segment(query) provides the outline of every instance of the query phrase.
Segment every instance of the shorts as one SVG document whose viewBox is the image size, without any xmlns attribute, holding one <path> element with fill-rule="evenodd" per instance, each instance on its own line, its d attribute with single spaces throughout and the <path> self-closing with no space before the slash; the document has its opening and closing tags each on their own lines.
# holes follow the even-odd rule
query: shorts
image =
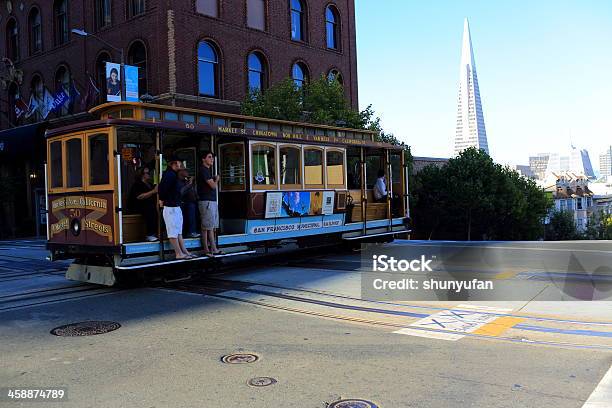
<svg viewBox="0 0 612 408">
<path fill-rule="evenodd" d="M 201 222 L 201 228 L 204 230 L 211 230 L 219 228 L 219 222 L 218 205 L 217 201 L 199 201 L 198 204 L 200 214 Z"/>
<path fill-rule="evenodd" d="M 168 238 L 178 238 L 179 235 L 182 235 L 183 223 L 183 216 L 182 211 L 180 207 L 163 207 L 163 217 L 166 227 L 167 234 Z"/>
</svg>

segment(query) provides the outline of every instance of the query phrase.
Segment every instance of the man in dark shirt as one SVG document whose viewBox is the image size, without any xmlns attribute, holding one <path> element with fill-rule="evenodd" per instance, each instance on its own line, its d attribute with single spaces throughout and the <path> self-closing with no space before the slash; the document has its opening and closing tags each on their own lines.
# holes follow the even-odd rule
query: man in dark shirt
<svg viewBox="0 0 612 408">
<path fill-rule="evenodd" d="M 202 164 L 199 170 L 198 179 L 198 193 L 199 201 L 198 205 L 201 218 L 202 242 L 203 250 L 207 256 L 221 255 L 224 252 L 218 250 L 216 243 L 215 231 L 219 226 L 219 218 L 217 202 L 217 191 L 219 179 L 218 175 L 213 176 L 214 154 L 209 151 L 205 151 L 201 158 Z"/>
<path fill-rule="evenodd" d="M 183 219 L 181 208 L 181 195 L 179 182 L 177 173 L 181 167 L 181 162 L 174 158 L 169 158 L 167 168 L 163 175 L 158 187 L 160 204 L 163 208 L 163 216 L 169 240 L 175 252 L 176 259 L 186 259 L 194 257 L 186 248 L 182 237 Z"/>
</svg>

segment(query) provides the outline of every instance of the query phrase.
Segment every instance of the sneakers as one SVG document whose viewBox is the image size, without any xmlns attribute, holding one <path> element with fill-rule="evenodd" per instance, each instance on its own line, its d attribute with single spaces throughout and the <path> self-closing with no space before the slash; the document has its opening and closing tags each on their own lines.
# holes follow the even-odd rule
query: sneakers
<svg viewBox="0 0 612 408">
<path fill-rule="evenodd" d="M 150 235 L 152 236 L 147 236 L 146 239 L 148 242 L 154 242 L 158 241 L 158 238 L 156 236 Z"/>
<path fill-rule="evenodd" d="M 192 233 L 187 236 L 190 238 L 198 238 L 202 235 L 198 233 Z"/>
</svg>

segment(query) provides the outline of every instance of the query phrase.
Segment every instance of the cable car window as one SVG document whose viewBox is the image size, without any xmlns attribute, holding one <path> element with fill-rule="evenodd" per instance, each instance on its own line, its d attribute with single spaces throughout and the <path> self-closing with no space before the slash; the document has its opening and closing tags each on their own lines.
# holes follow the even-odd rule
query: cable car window
<svg viewBox="0 0 612 408">
<path fill-rule="evenodd" d="M 165 112 L 164 115 L 164 120 L 171 121 L 178 121 L 179 116 L 178 113 L 174 112 Z"/>
<path fill-rule="evenodd" d="M 332 150 L 326 152 L 326 159 L 327 181 L 329 187 L 344 187 L 344 153 L 340 151 Z"/>
<path fill-rule="evenodd" d="M 305 184 L 308 186 L 323 186 L 323 154 L 322 150 L 313 148 L 305 148 L 304 151 L 304 158 Z"/>
<path fill-rule="evenodd" d="M 265 144 L 254 144 L 252 147 L 252 180 L 254 188 L 265 188 L 265 186 L 275 186 L 276 184 L 275 170 L 276 166 L 275 162 L 276 150 L 274 146 Z"/>
<path fill-rule="evenodd" d="M 161 112 L 153 110 L 145 110 L 145 119 L 150 120 L 160 120 L 161 118 Z"/>
<path fill-rule="evenodd" d="M 51 183 L 51 188 L 59 188 L 63 187 L 63 181 L 62 158 L 62 145 L 61 141 L 55 141 L 50 144 Z"/>
<path fill-rule="evenodd" d="M 67 188 L 77 188 L 83 186 L 82 173 L 82 143 L 80 138 L 74 138 L 66 141 L 67 181 Z"/>
<path fill-rule="evenodd" d="M 97 134 L 89 136 L 89 185 L 102 185 L 109 184 L 109 140 L 107 134 L 103 133 L 104 134 Z"/>
<path fill-rule="evenodd" d="M 301 179 L 300 175 L 301 171 L 300 166 L 300 149 L 292 146 L 285 146 L 280 148 L 280 175 L 281 185 L 301 186 Z"/>
<path fill-rule="evenodd" d="M 220 166 L 221 188 L 224 191 L 228 191 L 245 190 L 245 166 L 244 143 L 230 143 L 232 144 L 221 145 L 219 150 L 220 152 Z"/>
</svg>

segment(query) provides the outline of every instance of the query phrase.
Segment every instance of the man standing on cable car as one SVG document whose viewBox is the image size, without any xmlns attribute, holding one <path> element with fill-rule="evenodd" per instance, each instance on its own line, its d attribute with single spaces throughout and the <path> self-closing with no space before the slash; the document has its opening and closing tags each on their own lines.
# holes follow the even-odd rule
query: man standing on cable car
<svg viewBox="0 0 612 408">
<path fill-rule="evenodd" d="M 196 256 L 191 254 L 186 248 L 182 237 L 183 221 L 181 206 L 181 196 L 180 185 L 177 173 L 181 167 L 181 162 L 174 158 L 169 158 L 167 168 L 164 172 L 158 188 L 160 204 L 163 208 L 163 216 L 169 240 L 175 252 L 176 259 L 188 259 Z"/>
<path fill-rule="evenodd" d="M 213 176 L 213 171 L 214 157 L 212 152 L 207 151 L 202 154 L 202 164 L 199 170 L 197 187 L 199 199 L 199 209 L 201 218 L 202 240 L 203 250 L 207 256 L 222 255 L 222 251 L 218 250 L 216 244 L 215 231 L 219 226 L 219 218 L 217 200 L 217 188 L 219 180 L 219 175 Z"/>
</svg>

